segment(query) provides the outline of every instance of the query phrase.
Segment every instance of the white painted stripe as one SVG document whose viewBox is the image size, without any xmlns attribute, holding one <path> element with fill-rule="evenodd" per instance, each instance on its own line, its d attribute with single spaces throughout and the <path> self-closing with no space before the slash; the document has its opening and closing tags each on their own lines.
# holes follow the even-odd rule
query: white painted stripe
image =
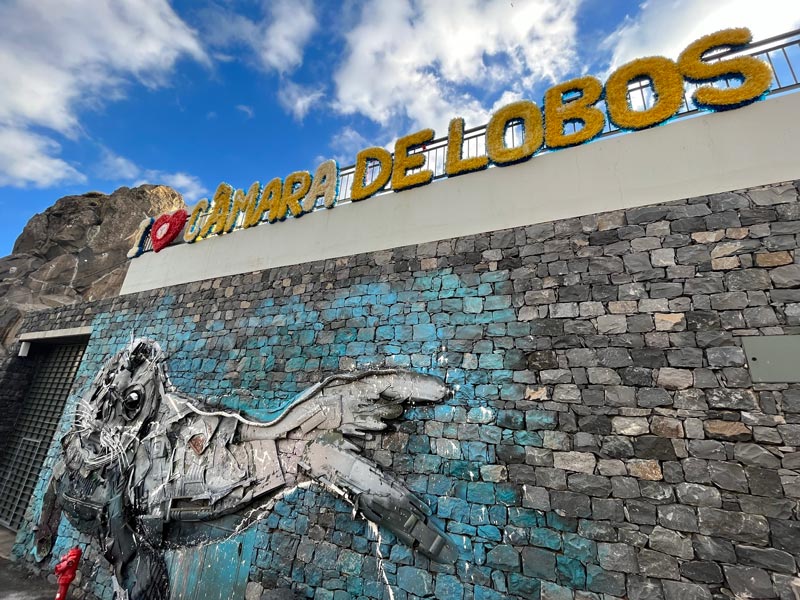
<svg viewBox="0 0 800 600">
<path fill-rule="evenodd" d="M 71 337 L 84 336 L 89 336 L 92 332 L 92 326 L 86 326 L 84 327 L 79 327 L 45 331 L 40 331 L 24 333 L 19 336 L 19 341 L 45 341 L 50 339 Z"/>
</svg>

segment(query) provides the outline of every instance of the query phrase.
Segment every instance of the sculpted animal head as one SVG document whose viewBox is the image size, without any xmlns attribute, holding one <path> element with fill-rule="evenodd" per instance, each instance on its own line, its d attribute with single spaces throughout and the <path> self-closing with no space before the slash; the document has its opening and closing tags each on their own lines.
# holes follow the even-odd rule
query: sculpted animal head
<svg viewBox="0 0 800 600">
<path fill-rule="evenodd" d="M 152 340 L 138 339 L 106 361 L 77 407 L 73 427 L 64 439 L 66 467 L 71 470 L 95 470 L 115 464 L 123 471 L 130 467 L 140 440 L 149 424 L 155 417 L 159 409 L 164 391 L 163 383 L 166 379 L 163 366 L 164 355 L 159 345 Z"/>
</svg>

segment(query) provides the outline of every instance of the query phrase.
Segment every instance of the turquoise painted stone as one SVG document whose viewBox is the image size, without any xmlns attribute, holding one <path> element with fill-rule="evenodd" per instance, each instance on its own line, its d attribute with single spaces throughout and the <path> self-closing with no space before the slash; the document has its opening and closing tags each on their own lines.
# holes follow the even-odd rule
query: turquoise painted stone
<svg viewBox="0 0 800 600">
<path fill-rule="evenodd" d="M 578 522 L 576 518 L 572 517 L 561 516 L 554 512 L 549 512 L 547 515 L 547 523 L 549 527 L 562 531 L 568 531 L 573 532 L 577 531 Z"/>
<path fill-rule="evenodd" d="M 471 502 L 475 502 L 483 504 L 494 504 L 495 500 L 495 487 L 492 483 L 478 482 L 470 482 L 467 487 L 467 499 Z"/>
<path fill-rule="evenodd" d="M 516 571 L 520 570 L 520 555 L 513 547 L 509 545 L 502 544 L 495 547 L 488 552 L 486 564 L 491 567 L 503 570 Z"/>
<path fill-rule="evenodd" d="M 474 600 L 505 600 L 507 596 L 490 588 L 478 585 L 474 586 Z"/>
<path fill-rule="evenodd" d="M 464 586 L 456 576 L 445 574 L 439 574 L 436 579 L 435 592 L 435 597 L 444 599 L 461 600 L 464 595 Z"/>
<path fill-rule="evenodd" d="M 550 529 L 544 528 L 532 528 L 530 531 L 530 536 L 531 544 L 555 550 L 559 550 L 561 547 L 561 537 L 559 533 Z"/>
<path fill-rule="evenodd" d="M 450 519 L 455 522 L 463 522 L 468 520 L 469 510 L 469 506 L 466 501 L 458 498 L 447 497 L 439 498 L 438 507 L 438 516 L 443 518 Z"/>
<path fill-rule="evenodd" d="M 535 527 L 544 525 L 544 520 L 541 513 L 535 510 L 517 507 L 509 507 L 509 523 L 522 527 Z"/>
<path fill-rule="evenodd" d="M 403 590 L 419 596 L 427 596 L 432 594 L 434 590 L 432 576 L 427 571 L 413 567 L 407 566 L 400 566 L 397 572 L 397 585 Z"/>
<path fill-rule="evenodd" d="M 451 522 L 448 527 L 448 532 L 454 533 L 460 535 L 471 537 L 477 536 L 477 527 L 460 522 Z"/>
<path fill-rule="evenodd" d="M 564 556 L 558 555 L 556 567 L 558 577 L 561 583 L 574 589 L 580 589 L 585 587 L 586 583 L 586 575 L 584 567 L 580 561 Z"/>
<path fill-rule="evenodd" d="M 482 525 L 477 528 L 477 535 L 490 541 L 499 541 L 502 539 L 502 535 L 499 529 L 492 525 Z"/>
<path fill-rule="evenodd" d="M 537 579 L 526 577 L 518 573 L 508 573 L 508 589 L 509 593 L 521 596 L 529 600 L 539 600 L 540 596 L 540 581 Z"/>
<path fill-rule="evenodd" d="M 593 541 L 572 533 L 563 533 L 564 555 L 573 558 L 580 560 L 582 562 L 587 563 L 595 560 L 596 556 L 596 543 Z"/>
<path fill-rule="evenodd" d="M 495 487 L 497 503 L 506 506 L 514 506 L 520 504 L 521 498 L 519 487 L 517 485 L 508 483 L 499 483 Z"/>
</svg>

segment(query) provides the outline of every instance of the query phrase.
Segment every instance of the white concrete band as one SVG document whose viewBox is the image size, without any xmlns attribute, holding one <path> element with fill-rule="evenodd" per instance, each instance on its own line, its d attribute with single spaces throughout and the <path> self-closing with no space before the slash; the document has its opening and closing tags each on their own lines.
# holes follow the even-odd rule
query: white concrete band
<svg viewBox="0 0 800 600">
<path fill-rule="evenodd" d="M 83 327 L 78 327 L 44 331 L 38 331 L 21 334 L 18 339 L 22 342 L 40 341 L 44 341 L 62 338 L 88 336 L 92 333 L 92 326 L 85 326 Z"/>
<path fill-rule="evenodd" d="M 211 278 L 473 234 L 792 180 L 800 178 L 800 93 L 791 93 L 733 111 L 688 118 L 640 132 L 602 139 L 592 143 L 538 156 L 523 164 L 474 173 L 435 182 L 413 190 L 379 196 L 275 224 L 267 224 L 198 242 L 173 246 L 158 253 L 150 252 L 132 260 L 120 293 L 125 294 Z"/>
</svg>

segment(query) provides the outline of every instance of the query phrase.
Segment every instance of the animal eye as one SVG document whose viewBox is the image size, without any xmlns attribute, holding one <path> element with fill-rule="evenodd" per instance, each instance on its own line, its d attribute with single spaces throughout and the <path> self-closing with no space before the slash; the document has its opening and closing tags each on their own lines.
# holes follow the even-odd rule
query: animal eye
<svg viewBox="0 0 800 600">
<path fill-rule="evenodd" d="M 126 391 L 125 395 L 122 402 L 122 416 L 128 421 L 135 419 L 140 412 L 144 403 L 145 398 L 143 389 L 137 388 L 133 388 Z"/>
</svg>

